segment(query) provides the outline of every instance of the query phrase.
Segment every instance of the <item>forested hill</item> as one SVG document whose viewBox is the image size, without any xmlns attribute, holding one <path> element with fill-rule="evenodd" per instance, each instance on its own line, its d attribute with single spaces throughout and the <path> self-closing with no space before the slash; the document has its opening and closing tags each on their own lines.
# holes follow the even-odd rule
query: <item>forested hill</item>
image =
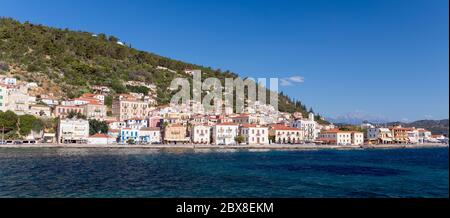
<svg viewBox="0 0 450 218">
<path fill-rule="evenodd" d="M 128 91 L 122 82 L 132 80 L 154 83 L 157 87 L 158 102 L 162 104 L 167 103 L 173 93 L 166 90 L 174 77 L 189 77 L 184 73 L 184 69 L 201 69 L 203 78 L 214 77 L 221 79 L 228 77 L 237 77 L 238 75 L 229 71 L 223 71 L 167 58 L 148 52 L 140 51 L 122 43 L 116 37 L 107 35 L 53 28 L 26 22 L 22 23 L 9 18 L 0 18 L 0 73 L 4 74 L 8 73 L 21 80 L 32 81 L 43 87 L 45 92 L 52 92 L 62 97 L 75 97 L 90 91 L 90 85 L 105 85 L 111 87 L 116 94 Z M 287 112 L 300 112 L 306 115 L 307 111 L 306 107 L 299 101 L 295 102 L 285 95 L 280 94 L 279 101 L 279 110 Z M 158 66 L 167 68 L 171 70 L 159 69 Z"/>
</svg>

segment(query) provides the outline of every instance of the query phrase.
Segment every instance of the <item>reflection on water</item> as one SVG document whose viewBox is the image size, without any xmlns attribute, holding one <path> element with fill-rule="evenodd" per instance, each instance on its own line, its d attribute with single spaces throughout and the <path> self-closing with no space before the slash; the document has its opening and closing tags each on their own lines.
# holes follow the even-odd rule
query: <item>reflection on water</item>
<svg viewBox="0 0 450 218">
<path fill-rule="evenodd" d="M 268 152 L 272 150 L 269 149 L 248 149 L 249 152 Z"/>
</svg>

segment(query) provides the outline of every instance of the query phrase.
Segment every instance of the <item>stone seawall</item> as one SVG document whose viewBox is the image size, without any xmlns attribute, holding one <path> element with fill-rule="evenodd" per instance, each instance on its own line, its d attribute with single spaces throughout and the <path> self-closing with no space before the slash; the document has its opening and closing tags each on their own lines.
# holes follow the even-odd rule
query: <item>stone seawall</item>
<svg viewBox="0 0 450 218">
<path fill-rule="evenodd" d="M 148 145 L 123 145 L 113 144 L 109 145 L 85 144 L 38 144 L 4 145 L 0 145 L 0 148 L 96 148 L 100 149 L 116 148 L 133 149 L 131 148 L 163 149 L 177 149 L 181 148 L 186 149 L 272 149 L 289 150 L 332 149 L 387 149 L 410 148 L 446 147 L 448 147 L 448 144 L 437 144 L 390 144 L 368 145 L 321 145 L 309 144 L 293 145 L 279 144 L 257 145 L 209 145 L 187 144 L 180 145 L 170 144 Z"/>
</svg>

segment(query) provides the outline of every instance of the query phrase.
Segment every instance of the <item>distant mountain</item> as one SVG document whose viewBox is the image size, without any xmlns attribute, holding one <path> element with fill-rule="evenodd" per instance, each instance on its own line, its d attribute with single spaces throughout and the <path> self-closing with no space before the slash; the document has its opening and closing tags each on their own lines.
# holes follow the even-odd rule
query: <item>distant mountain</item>
<svg viewBox="0 0 450 218">
<path fill-rule="evenodd" d="M 387 123 L 386 125 L 390 126 L 391 125 L 401 125 L 407 127 L 425 128 L 425 129 L 429 130 L 434 134 L 442 134 L 448 136 L 449 134 L 449 119 L 444 119 L 442 120 L 421 120 L 408 123 L 402 122 L 395 122 Z"/>
<path fill-rule="evenodd" d="M 430 130 L 434 134 L 441 134 L 448 135 L 449 129 L 449 119 L 437 120 L 420 120 L 412 122 L 401 122 L 399 121 L 393 122 L 385 118 L 378 116 L 374 116 L 365 114 L 359 111 L 355 112 L 349 113 L 348 114 L 332 118 L 326 118 L 326 120 L 333 123 L 337 125 L 344 126 L 349 124 L 352 125 L 359 125 L 365 122 L 368 122 L 374 124 L 382 124 L 387 126 L 400 125 L 408 127 L 424 128 Z"/>
<path fill-rule="evenodd" d="M 359 125 L 366 121 L 372 123 L 382 123 L 391 122 L 388 119 L 380 116 L 376 116 L 364 114 L 363 112 L 357 111 L 358 112 L 354 112 L 339 116 L 332 118 L 334 117 L 327 117 L 326 120 L 333 123 L 348 124 L 355 125 Z"/>
</svg>

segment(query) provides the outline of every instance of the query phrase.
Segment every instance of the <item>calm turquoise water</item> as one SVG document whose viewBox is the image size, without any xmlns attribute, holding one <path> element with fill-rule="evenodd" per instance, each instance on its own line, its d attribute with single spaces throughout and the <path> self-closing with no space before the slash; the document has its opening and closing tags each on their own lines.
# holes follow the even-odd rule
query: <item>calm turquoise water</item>
<svg viewBox="0 0 450 218">
<path fill-rule="evenodd" d="M 449 197 L 449 187 L 448 148 L 381 150 L 360 150 L 342 151 L 332 150 L 310 151 L 275 151 L 261 152 L 239 151 L 234 152 L 214 151 L 209 152 L 188 150 L 162 151 L 123 149 L 111 150 L 87 149 L 7 149 L 0 149 L 0 197 L 384 197 Z"/>
</svg>

